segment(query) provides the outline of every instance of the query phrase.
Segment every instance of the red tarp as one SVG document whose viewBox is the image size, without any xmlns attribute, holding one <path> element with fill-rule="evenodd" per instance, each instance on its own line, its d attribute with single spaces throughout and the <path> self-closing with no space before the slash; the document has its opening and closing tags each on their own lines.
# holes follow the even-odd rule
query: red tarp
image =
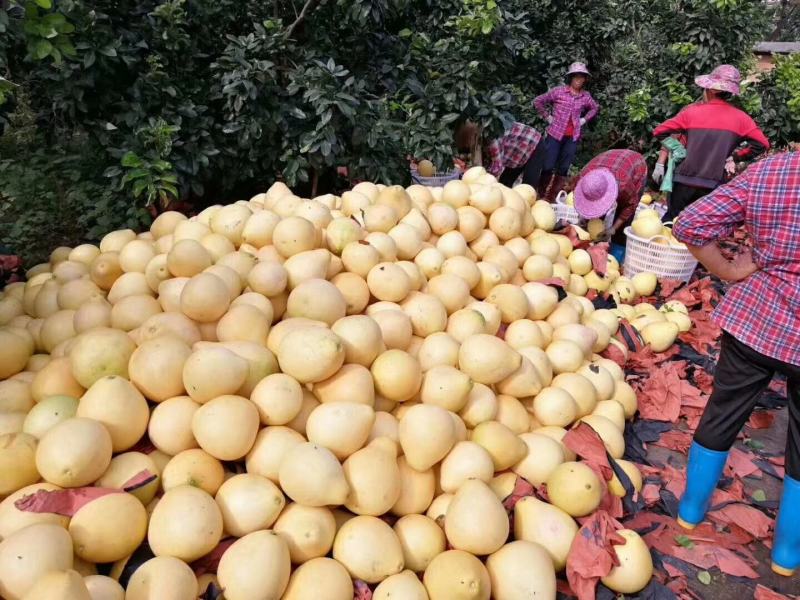
<svg viewBox="0 0 800 600">
<path fill-rule="evenodd" d="M 600 509 L 584 520 L 581 527 L 572 544 L 567 557 L 566 572 L 571 589 L 576 593 L 579 600 L 595 600 L 596 586 L 600 578 L 608 574 L 618 562 L 613 546 L 624 543 L 624 539 L 615 532 L 623 528 L 619 522 Z"/>
<path fill-rule="evenodd" d="M 74 516 L 82 507 L 94 500 L 107 495 L 135 490 L 151 482 L 156 477 L 147 470 L 143 470 L 124 484 L 123 489 L 94 487 L 85 487 L 50 491 L 38 489 L 35 493 L 24 496 L 15 502 L 15 507 L 22 511 L 40 513 L 52 513 L 70 517 Z"/>
</svg>

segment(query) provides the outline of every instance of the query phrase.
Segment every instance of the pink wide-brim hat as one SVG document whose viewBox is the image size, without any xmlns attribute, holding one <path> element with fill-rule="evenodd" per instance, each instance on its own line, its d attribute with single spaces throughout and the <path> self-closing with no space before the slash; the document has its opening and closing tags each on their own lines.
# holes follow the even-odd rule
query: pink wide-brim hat
<svg viewBox="0 0 800 600">
<path fill-rule="evenodd" d="M 579 74 L 583 74 L 590 77 L 590 72 L 585 64 L 581 62 L 573 62 L 569 67 L 566 76 L 568 77 L 572 75 Z"/>
<path fill-rule="evenodd" d="M 606 168 L 598 168 L 590 171 L 580 179 L 574 191 L 574 203 L 575 209 L 583 219 L 593 219 L 603 217 L 615 206 L 618 194 L 618 184 L 612 172 Z"/>
<path fill-rule="evenodd" d="M 731 65 L 721 65 L 714 69 L 711 74 L 699 76 L 695 79 L 695 83 L 701 88 L 728 92 L 734 95 L 740 95 L 740 90 L 741 74 L 737 68 Z"/>
</svg>

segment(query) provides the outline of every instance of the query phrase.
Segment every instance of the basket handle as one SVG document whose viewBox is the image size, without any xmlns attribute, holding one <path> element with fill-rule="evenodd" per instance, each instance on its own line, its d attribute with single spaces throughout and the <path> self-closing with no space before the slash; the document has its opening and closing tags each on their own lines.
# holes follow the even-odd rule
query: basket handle
<svg viewBox="0 0 800 600">
<path fill-rule="evenodd" d="M 566 204 L 565 200 L 568 194 L 563 190 L 561 190 L 557 195 L 555 201 L 560 204 Z"/>
<path fill-rule="evenodd" d="M 660 238 L 666 240 L 668 246 L 669 244 L 669 238 L 661 234 L 659 234 L 647 239 L 648 242 L 651 242 Z"/>
</svg>

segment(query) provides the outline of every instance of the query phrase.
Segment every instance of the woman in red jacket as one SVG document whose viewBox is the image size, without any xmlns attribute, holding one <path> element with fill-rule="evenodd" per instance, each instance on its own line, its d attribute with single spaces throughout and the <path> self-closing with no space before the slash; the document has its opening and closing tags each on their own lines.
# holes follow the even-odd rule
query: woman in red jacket
<svg viewBox="0 0 800 600">
<path fill-rule="evenodd" d="M 687 155 L 676 172 L 666 220 L 673 220 L 685 208 L 723 183 L 725 179 L 725 165 L 731 154 L 736 159 L 748 158 L 764 152 L 769 146 L 769 142 L 750 116 L 727 101 L 732 97 L 739 94 L 741 77 L 739 71 L 731 65 L 720 65 L 710 74 L 696 78 L 695 83 L 704 90 L 703 101 L 687 106 L 677 115 L 658 126 L 653 133 L 657 137 L 666 137 L 674 133 L 684 134 L 687 139 Z M 664 177 L 664 163 L 662 158 L 656 165 L 652 178 L 659 184 Z M 749 147 L 733 152 L 743 142 L 747 142 Z"/>
</svg>

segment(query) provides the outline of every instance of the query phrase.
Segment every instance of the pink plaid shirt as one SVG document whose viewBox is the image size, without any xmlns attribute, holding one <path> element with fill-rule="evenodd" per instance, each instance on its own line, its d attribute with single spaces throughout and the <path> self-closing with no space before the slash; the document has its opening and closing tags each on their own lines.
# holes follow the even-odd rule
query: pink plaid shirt
<svg viewBox="0 0 800 600">
<path fill-rule="evenodd" d="M 743 224 L 753 240 L 753 256 L 759 270 L 745 280 L 732 286 L 716 309 L 713 318 L 725 330 L 739 340 L 762 354 L 793 365 L 800 365 L 800 233 L 797 228 L 800 221 L 800 152 L 777 154 L 753 165 L 739 177 L 692 204 L 681 213 L 673 229 L 675 237 L 692 246 L 704 246 L 730 234 Z"/>
<path fill-rule="evenodd" d="M 489 165 L 485 169 L 493 175 L 497 176 L 501 174 L 505 168 L 518 168 L 526 164 L 533 154 L 541 138 L 539 132 L 527 125 L 516 121 L 513 126 L 500 138 L 492 141 L 487 148 L 487 156 L 484 162 Z"/>
<path fill-rule="evenodd" d="M 581 117 L 587 122 L 594 119 L 600 107 L 587 91 L 582 91 L 576 95 L 570 91 L 570 87 L 565 85 L 553 89 L 544 94 L 537 97 L 534 101 L 534 105 L 538 113 L 545 119 L 552 115 L 553 120 L 547 130 L 548 134 L 559 141 L 564 138 L 570 119 L 573 124 L 573 140 L 578 141 L 581 136 Z"/>
</svg>

